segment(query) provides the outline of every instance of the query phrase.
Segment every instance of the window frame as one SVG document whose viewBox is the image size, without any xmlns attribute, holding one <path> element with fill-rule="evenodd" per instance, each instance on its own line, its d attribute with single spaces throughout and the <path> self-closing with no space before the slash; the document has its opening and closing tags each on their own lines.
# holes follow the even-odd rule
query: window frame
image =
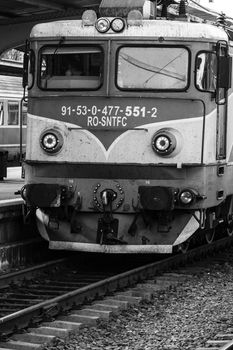
<svg viewBox="0 0 233 350">
<path fill-rule="evenodd" d="M 22 122 L 21 122 L 23 127 L 27 126 L 27 119 L 28 103 L 27 103 L 23 101 L 23 102 L 20 103 L 20 118 L 22 118 Z M 24 118 L 24 116 L 26 113 L 26 118 Z M 25 120 L 26 122 L 26 123 L 24 122 Z"/>
<path fill-rule="evenodd" d="M 7 126 L 14 127 L 19 126 L 20 124 L 20 104 L 19 100 L 15 100 L 11 99 L 9 100 L 7 100 Z M 9 109 L 10 103 L 14 103 L 16 105 L 17 103 L 18 107 L 18 117 L 17 124 L 9 124 L 9 120 L 10 116 Z"/>
<path fill-rule="evenodd" d="M 119 46 L 116 51 L 115 72 L 115 85 L 118 90 L 123 91 L 131 91 L 140 92 L 144 91 L 145 93 L 148 92 L 183 92 L 188 90 L 190 86 L 190 82 L 191 62 L 191 52 L 189 48 L 187 46 L 183 45 L 168 45 L 148 44 L 124 44 L 120 46 Z M 185 87 L 181 89 L 160 89 L 152 88 L 148 89 L 138 88 L 123 88 L 119 86 L 118 86 L 117 82 L 118 70 L 118 66 L 119 54 L 120 50 L 125 47 L 128 48 L 128 47 L 141 48 L 172 48 L 181 48 L 187 51 L 188 55 L 187 77 L 187 83 Z"/>
<path fill-rule="evenodd" d="M 200 50 L 202 51 L 198 51 L 195 58 L 195 62 L 194 77 L 194 82 L 195 88 L 199 91 L 203 93 L 203 92 L 207 92 L 213 94 L 215 94 L 216 90 L 217 89 L 213 90 L 208 90 L 200 89 L 196 83 L 197 71 L 197 64 L 198 56 L 202 53 L 211 53 L 216 55 L 216 64 L 217 62 L 217 58 L 216 51 L 212 50 Z"/>
<path fill-rule="evenodd" d="M 94 43 L 88 44 L 80 42 L 80 43 L 67 44 L 63 45 L 55 44 L 48 44 L 44 45 L 39 49 L 38 54 L 37 75 L 37 86 L 40 90 L 45 91 L 61 91 L 65 92 L 76 91 L 96 91 L 101 89 L 104 83 L 104 76 L 105 70 L 104 70 L 106 59 L 106 55 L 103 46 Z M 103 64 L 102 62 L 103 70 L 103 74 L 101 78 L 100 85 L 96 88 L 43 88 L 41 85 L 41 68 L 43 51 L 47 49 L 48 48 L 54 48 L 54 52 L 56 49 L 67 48 L 77 48 L 79 47 L 84 47 L 89 48 L 91 47 L 100 49 L 100 50 L 103 55 Z"/>
<path fill-rule="evenodd" d="M 0 102 L 0 114 L 2 110 L 2 113 L 3 111 L 3 118 L 0 119 L 0 127 L 6 126 L 5 125 L 6 121 L 6 117 L 5 114 L 6 116 L 5 109 L 5 105 L 4 101 L 5 103 L 4 99 L 1 99 Z M 2 109 L 1 109 L 1 107 L 2 105 Z"/>
<path fill-rule="evenodd" d="M 30 90 L 33 88 L 35 81 L 35 72 L 36 62 L 36 58 L 35 53 L 33 49 L 30 49 L 28 53 L 29 57 L 28 58 L 28 84 L 27 89 Z M 30 86 L 29 83 L 29 75 L 33 76 L 32 77 L 32 80 Z"/>
</svg>

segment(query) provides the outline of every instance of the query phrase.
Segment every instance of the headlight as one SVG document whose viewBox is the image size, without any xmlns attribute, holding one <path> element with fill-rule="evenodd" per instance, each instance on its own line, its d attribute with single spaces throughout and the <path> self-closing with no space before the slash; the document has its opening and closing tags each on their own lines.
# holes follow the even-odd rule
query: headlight
<svg viewBox="0 0 233 350">
<path fill-rule="evenodd" d="M 101 33 L 103 33 L 107 32 L 110 28 L 110 21 L 106 18 L 99 18 L 96 22 L 95 26 L 97 30 Z"/>
<path fill-rule="evenodd" d="M 157 137 L 154 142 L 154 147 L 155 147 L 157 151 L 162 152 L 167 152 L 171 145 L 171 141 L 170 138 L 165 135 L 161 135 Z"/>
<path fill-rule="evenodd" d="M 112 20 L 111 25 L 111 29 L 115 32 L 119 33 L 123 31 L 125 27 L 125 21 L 121 18 L 116 18 Z"/>
<path fill-rule="evenodd" d="M 181 204 L 186 205 L 191 204 L 194 200 L 196 196 L 194 192 L 190 189 L 185 189 L 181 191 L 179 195 L 179 200 Z"/>
<path fill-rule="evenodd" d="M 49 153 L 54 153 L 58 152 L 61 148 L 63 144 L 63 138 L 60 132 L 59 131 L 50 129 L 52 130 L 47 130 L 44 132 L 42 134 L 40 138 L 40 145 L 43 150 Z"/>
<path fill-rule="evenodd" d="M 163 156 L 172 153 L 176 147 L 176 139 L 174 135 L 168 131 L 162 130 L 160 130 L 153 136 L 152 141 L 152 147 L 154 151 L 158 154 Z"/>
<path fill-rule="evenodd" d="M 93 10 L 87 10 L 83 12 L 82 17 L 82 22 L 84 26 L 90 26 L 94 25 L 97 19 L 97 16 L 95 11 Z"/>
</svg>

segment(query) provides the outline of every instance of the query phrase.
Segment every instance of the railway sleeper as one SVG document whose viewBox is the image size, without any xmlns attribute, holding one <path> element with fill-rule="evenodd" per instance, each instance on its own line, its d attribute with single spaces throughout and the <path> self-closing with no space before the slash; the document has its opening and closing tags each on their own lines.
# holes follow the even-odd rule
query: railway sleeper
<svg viewBox="0 0 233 350">
<path fill-rule="evenodd" d="M 113 314 L 116 314 L 120 312 L 120 308 L 118 306 L 114 305 L 112 305 L 104 301 L 99 301 L 101 302 L 96 302 L 91 305 L 90 306 L 92 310 L 96 310 L 99 311 L 103 310 L 104 311 L 109 311 Z M 102 302 L 104 303 L 101 303 Z"/>
<path fill-rule="evenodd" d="M 209 340 L 205 343 L 208 345 L 213 346 L 218 346 L 218 347 L 227 345 L 229 342 L 229 340 Z"/>
<path fill-rule="evenodd" d="M 113 297 L 116 298 L 117 300 L 126 301 L 130 303 L 128 304 L 138 304 L 142 301 L 142 297 L 138 297 L 130 295 L 119 293 L 118 293 Z"/>
<path fill-rule="evenodd" d="M 233 338 L 233 333 L 228 333 L 226 334 L 217 334 L 216 337 L 219 338 L 220 338 L 228 340 L 232 340 Z"/>
<path fill-rule="evenodd" d="M 90 307 L 86 308 L 73 312 L 72 311 L 72 315 L 83 316 L 92 316 L 105 319 L 110 319 L 108 318 L 112 315 L 112 311 L 100 310 L 98 310 L 92 309 L 91 305 Z"/>
<path fill-rule="evenodd" d="M 111 297 L 94 303 L 80 310 L 72 311 L 69 315 L 60 317 L 55 321 L 43 323 L 41 327 L 28 329 L 28 333 L 20 334 L 13 336 L 9 342 L 3 343 L 3 349 L 11 349 L 10 347 L 13 343 L 13 349 L 23 349 L 20 344 L 24 344 L 24 350 L 35 349 L 39 349 L 38 344 L 51 344 L 56 337 L 65 338 L 72 332 L 80 330 L 83 326 L 95 326 L 99 319 L 109 319 L 113 313 L 118 313 L 123 309 L 127 309 L 129 305 L 139 304 L 144 299 L 151 299 L 153 294 L 150 292 L 145 291 L 145 288 L 137 291 L 138 296 L 134 296 L 134 290 L 131 290 L 117 293 Z"/>
<path fill-rule="evenodd" d="M 210 347 L 212 348 L 208 347 L 209 348 L 205 347 L 200 347 L 195 350 L 222 350 L 218 347 Z"/>
<path fill-rule="evenodd" d="M 55 320 L 57 321 L 47 322 L 46 322 L 42 324 L 42 328 L 47 327 L 48 329 L 48 327 L 66 330 L 69 331 L 76 331 L 84 327 L 85 326 L 83 323 L 77 322 L 73 322 L 66 320 L 65 321 L 61 320 Z M 40 327 L 37 329 L 40 330 Z"/>
<path fill-rule="evenodd" d="M 96 326 L 99 319 L 99 317 L 95 316 L 89 316 L 85 315 L 77 314 L 74 312 L 72 312 L 72 313 L 66 316 L 59 317 L 59 321 L 60 320 L 66 321 L 67 320 L 71 322 L 83 323 L 84 324 L 87 326 Z"/>
<path fill-rule="evenodd" d="M 227 333 L 225 334 L 217 334 L 216 337 L 221 339 L 208 340 L 205 347 L 199 347 L 195 349 L 197 350 L 229 350 L 233 348 L 233 334 L 231 333 Z"/>
<path fill-rule="evenodd" d="M 3 348 L 11 349 L 11 344 L 14 344 L 12 349 L 23 349 L 27 350 L 32 349 L 39 349 L 38 344 L 40 346 L 43 342 L 43 346 L 47 345 L 55 339 L 56 337 L 63 338 L 67 337 L 70 333 L 79 331 L 82 327 L 89 326 L 96 326 L 100 319 L 109 319 L 114 314 L 126 309 L 131 305 L 138 305 L 143 300 L 151 300 L 156 293 L 182 282 L 187 279 L 187 276 L 177 274 L 177 276 L 171 276 L 168 272 L 166 276 L 160 276 L 155 279 L 150 279 L 143 283 L 139 283 L 130 289 L 120 292 L 120 291 L 110 296 L 106 296 L 103 300 L 98 300 L 89 305 L 82 308 L 83 309 L 72 310 L 67 316 L 60 316 L 57 320 L 49 322 L 44 322 L 39 328 L 29 328 L 28 333 L 16 335 L 9 342 L 1 343 L 0 346 L 3 344 Z M 31 339 L 32 343 L 32 347 L 17 347 L 16 342 L 19 343 L 29 344 L 28 339 Z"/>
<path fill-rule="evenodd" d="M 73 330 L 65 328 L 52 327 L 48 326 L 43 326 L 36 328 L 31 328 L 27 330 L 31 333 L 33 333 L 45 335 L 51 335 L 56 337 L 63 338 L 67 337 Z"/>
<path fill-rule="evenodd" d="M 143 300 L 147 300 L 148 301 L 152 300 L 153 296 L 153 292 L 150 290 L 136 287 L 131 290 L 132 291 L 126 292 L 130 294 L 128 295 L 131 295 L 135 297 L 142 297 Z"/>
<path fill-rule="evenodd" d="M 2 349 L 5 350 L 14 350 L 12 349 L 19 350 L 40 350 L 42 348 L 41 345 L 42 344 L 36 344 L 20 341 L 15 341 L 11 340 L 6 343 L 1 343 L 0 346 L 2 346 Z"/>
<path fill-rule="evenodd" d="M 12 338 L 15 341 L 19 341 L 26 342 L 34 344 L 43 344 L 45 343 L 49 345 L 52 344 L 56 337 L 52 335 L 48 335 L 35 333 L 33 332 L 35 331 L 31 332 L 19 334 L 14 335 Z"/>
<path fill-rule="evenodd" d="M 207 344 L 213 345 L 217 345 L 222 347 L 218 350 L 225 349 L 232 349 L 233 347 L 233 336 L 232 331 L 231 333 L 221 334 L 217 334 L 216 337 L 217 339 L 207 341 Z"/>
</svg>

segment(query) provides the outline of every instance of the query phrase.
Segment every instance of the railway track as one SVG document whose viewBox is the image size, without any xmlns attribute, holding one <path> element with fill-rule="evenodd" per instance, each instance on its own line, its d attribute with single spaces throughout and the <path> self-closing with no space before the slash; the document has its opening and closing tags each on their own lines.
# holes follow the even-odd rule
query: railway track
<svg viewBox="0 0 233 350">
<path fill-rule="evenodd" d="M 217 334 L 216 339 L 207 341 L 206 346 L 207 347 L 199 347 L 195 350 L 232 350 L 233 348 L 233 334 L 231 333 L 227 334 Z"/>
<path fill-rule="evenodd" d="M 156 262 L 133 268 L 127 271 L 120 269 L 113 271 L 109 269 L 104 270 L 86 271 L 67 265 L 64 259 L 51 263 L 40 266 L 40 273 L 35 269 L 13 276 L 4 276 L 9 279 L 4 282 L 4 277 L 0 278 L 0 283 L 2 290 L 0 301 L 0 326 L 1 338 L 0 349 L 39 349 L 42 345 L 51 343 L 58 337 L 64 337 L 71 331 L 78 329 L 87 324 L 96 324 L 100 318 L 108 318 L 113 313 L 133 303 L 138 303 L 143 299 L 150 299 L 154 292 L 164 289 L 183 281 L 186 275 L 182 273 L 166 273 L 160 277 L 161 272 L 170 270 L 186 264 L 196 259 L 201 259 L 207 255 L 223 249 L 233 243 L 233 238 L 226 238 L 217 241 L 210 245 L 196 248 L 189 251 L 185 254 L 173 256 Z M 229 342 L 223 339 L 220 349 L 228 350 L 233 349 L 233 345 L 227 348 Z M 19 333 L 23 328 L 28 328 L 27 332 Z M 9 284 L 13 277 L 14 282 Z M 59 317 L 55 321 L 54 317 Z M 156 277 L 156 283 L 153 282 Z M 212 350 L 216 349 L 215 345 Z M 207 344 L 209 348 L 211 344 Z"/>
</svg>

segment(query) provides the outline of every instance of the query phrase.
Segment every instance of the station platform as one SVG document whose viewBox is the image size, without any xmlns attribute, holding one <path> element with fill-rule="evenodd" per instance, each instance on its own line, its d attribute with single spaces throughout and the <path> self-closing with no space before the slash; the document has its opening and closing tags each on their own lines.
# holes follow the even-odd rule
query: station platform
<svg viewBox="0 0 233 350">
<path fill-rule="evenodd" d="M 22 196 L 18 195 L 13 194 L 22 188 L 24 183 L 24 179 L 21 178 L 21 167 L 10 167 L 8 168 L 7 169 L 7 177 L 2 181 L 0 181 L 0 201 L 11 199 L 18 199 Z"/>
</svg>

